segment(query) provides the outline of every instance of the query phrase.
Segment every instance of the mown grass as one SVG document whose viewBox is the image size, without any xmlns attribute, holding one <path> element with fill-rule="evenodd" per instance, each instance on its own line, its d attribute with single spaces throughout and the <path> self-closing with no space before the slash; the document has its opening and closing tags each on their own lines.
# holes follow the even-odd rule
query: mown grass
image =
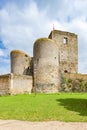
<svg viewBox="0 0 87 130">
<path fill-rule="evenodd" d="M 12 96 L 6 96 L 0 97 L 0 119 L 13 119 L 20 120 L 37 121 L 51 121 L 55 120 L 69 122 L 87 122 L 87 94 L 85 93 L 59 93 L 57 94 L 37 94 L 36 96 L 33 94 L 29 95 L 27 94 Z"/>
</svg>

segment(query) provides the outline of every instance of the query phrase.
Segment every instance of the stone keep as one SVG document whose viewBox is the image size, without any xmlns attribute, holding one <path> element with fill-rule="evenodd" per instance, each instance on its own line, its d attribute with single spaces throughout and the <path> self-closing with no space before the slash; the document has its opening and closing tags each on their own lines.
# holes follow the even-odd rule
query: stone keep
<svg viewBox="0 0 87 130">
<path fill-rule="evenodd" d="M 58 87 L 60 86 L 59 69 L 58 48 L 56 44 L 53 40 L 46 38 L 41 38 L 37 40 L 34 44 L 33 55 L 34 53 L 34 84 L 36 88 L 36 91 L 39 92 L 51 93 L 58 92 Z"/>
<path fill-rule="evenodd" d="M 55 30 L 54 30 L 50 33 L 49 38 L 56 42 L 57 45 L 59 50 L 59 55 L 58 53 L 59 57 L 59 61 L 60 73 L 77 73 L 78 71 L 78 46 L 77 35 L 73 33 L 61 31 Z"/>
</svg>

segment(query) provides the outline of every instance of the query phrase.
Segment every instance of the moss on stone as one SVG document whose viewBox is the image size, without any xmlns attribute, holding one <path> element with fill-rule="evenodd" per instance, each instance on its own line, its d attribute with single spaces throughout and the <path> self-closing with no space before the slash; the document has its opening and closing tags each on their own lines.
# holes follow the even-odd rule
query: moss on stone
<svg viewBox="0 0 87 130">
<path fill-rule="evenodd" d="M 11 54 L 14 53 L 16 53 L 23 54 L 29 57 L 30 57 L 28 54 L 20 50 L 13 50 L 12 49 Z"/>
</svg>

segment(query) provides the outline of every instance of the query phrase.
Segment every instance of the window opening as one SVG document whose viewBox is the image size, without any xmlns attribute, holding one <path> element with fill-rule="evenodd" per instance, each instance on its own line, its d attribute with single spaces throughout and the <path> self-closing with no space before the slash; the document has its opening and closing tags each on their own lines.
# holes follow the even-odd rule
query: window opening
<svg viewBox="0 0 87 130">
<path fill-rule="evenodd" d="M 63 72 L 68 73 L 68 71 L 66 70 Z"/>
<path fill-rule="evenodd" d="M 68 42 L 68 38 L 66 37 L 64 37 L 63 42 L 65 44 L 69 43 Z"/>
</svg>

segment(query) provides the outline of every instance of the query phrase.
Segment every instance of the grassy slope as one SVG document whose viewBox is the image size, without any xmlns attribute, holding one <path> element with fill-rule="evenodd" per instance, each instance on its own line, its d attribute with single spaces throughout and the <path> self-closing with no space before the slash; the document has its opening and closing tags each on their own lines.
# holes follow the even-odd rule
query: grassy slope
<svg viewBox="0 0 87 130">
<path fill-rule="evenodd" d="M 0 97 L 0 119 L 14 119 L 21 120 L 38 121 L 43 121 L 54 120 L 76 122 L 87 122 L 87 94 L 85 93 L 81 94 L 72 93 L 74 94 L 66 93 L 61 93 L 57 94 L 46 94 L 48 95 L 42 94 L 37 94 L 35 98 L 34 94 L 28 95 L 22 95 L 12 96 Z"/>
</svg>

